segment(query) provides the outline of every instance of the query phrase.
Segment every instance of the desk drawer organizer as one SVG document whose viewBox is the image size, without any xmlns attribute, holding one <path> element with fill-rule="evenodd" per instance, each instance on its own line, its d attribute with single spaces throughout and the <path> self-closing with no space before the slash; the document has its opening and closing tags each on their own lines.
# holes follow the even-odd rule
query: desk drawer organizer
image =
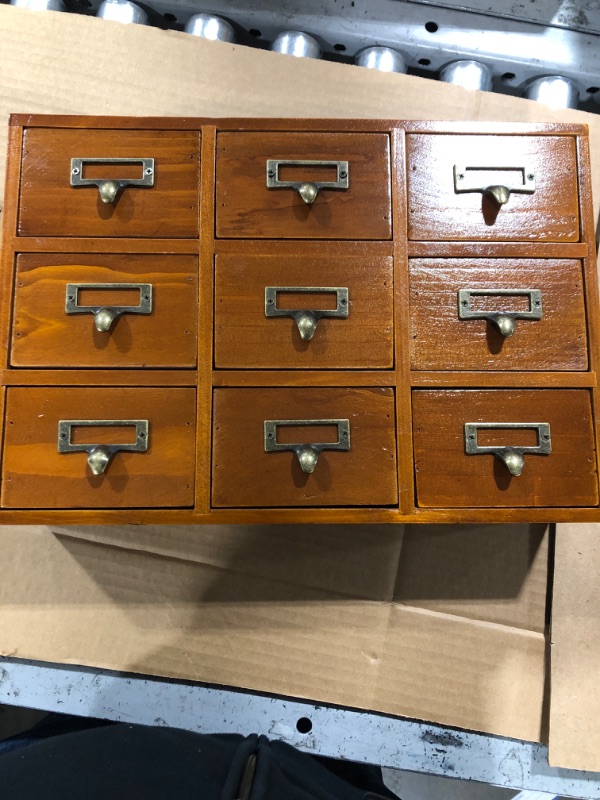
<svg viewBox="0 0 600 800">
<path fill-rule="evenodd" d="M 329 120 L 155 119 L 38 116 L 13 116 L 10 125 L 0 298 L 2 431 L 0 523 L 481 522 L 599 520 L 597 435 L 598 299 L 587 131 L 584 126 Z"/>
</svg>

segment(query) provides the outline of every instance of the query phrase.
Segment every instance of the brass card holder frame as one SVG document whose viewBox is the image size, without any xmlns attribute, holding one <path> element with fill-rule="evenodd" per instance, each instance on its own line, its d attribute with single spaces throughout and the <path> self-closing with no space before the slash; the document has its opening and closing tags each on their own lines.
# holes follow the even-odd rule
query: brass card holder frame
<svg viewBox="0 0 600 800">
<path fill-rule="evenodd" d="M 88 452 L 87 462 L 94 475 L 100 475 L 105 472 L 113 456 L 119 452 L 147 452 L 149 444 L 149 420 L 60 420 L 58 424 L 58 453 Z M 122 427 L 125 426 L 135 426 L 136 432 L 136 443 L 108 444 L 73 444 L 71 440 L 72 428 L 77 427 Z"/>
<path fill-rule="evenodd" d="M 463 193 L 478 192 L 484 195 L 492 197 L 499 206 L 506 204 L 513 193 L 533 194 L 536 189 L 536 179 L 534 170 L 529 165 L 517 166 L 498 165 L 474 166 L 459 163 L 454 165 L 454 187 L 456 193 Z M 516 171 L 521 173 L 523 178 L 521 183 L 499 184 L 482 184 L 475 172 L 493 171 Z"/>
<path fill-rule="evenodd" d="M 125 314 L 148 315 L 152 313 L 153 303 L 153 291 L 152 284 L 146 283 L 67 283 L 66 288 L 65 311 L 66 315 L 85 314 L 93 314 L 95 327 L 98 332 L 108 332 L 119 317 Z M 104 306 L 97 304 L 83 305 L 79 304 L 79 290 L 122 290 L 140 290 L 140 301 L 138 305 L 128 306 L 124 305 Z"/>
<path fill-rule="evenodd" d="M 266 164 L 266 185 L 268 189 L 278 189 L 291 188 L 296 190 L 307 205 L 311 205 L 315 200 L 319 192 L 324 189 L 331 190 L 347 190 L 349 186 L 349 162 L 344 160 L 301 160 L 279 159 L 267 159 Z M 279 170 L 281 166 L 333 167 L 337 168 L 337 178 L 333 181 L 300 181 L 280 180 L 279 175 Z"/>
<path fill-rule="evenodd" d="M 349 314 L 349 293 L 347 287 L 324 287 L 270 286 L 265 288 L 265 316 L 269 318 L 284 317 L 290 317 L 294 319 L 301 337 L 304 341 L 310 341 L 313 337 L 320 319 L 325 318 L 347 318 Z M 306 309 L 277 309 L 277 294 L 286 293 L 336 293 L 336 308 L 328 310 Z"/>
<path fill-rule="evenodd" d="M 512 336 L 515 330 L 516 320 L 531 320 L 538 321 L 542 319 L 542 292 L 538 289 L 517 289 L 459 289 L 458 294 L 458 315 L 460 320 L 485 320 L 490 323 L 506 338 Z M 529 298 L 529 309 L 525 311 L 477 311 L 472 309 L 472 299 L 479 296 L 525 296 Z"/>
<path fill-rule="evenodd" d="M 505 464 L 511 475 L 520 476 L 524 466 L 524 455 L 549 455 L 552 451 L 550 424 L 546 423 L 533 422 L 527 423 L 509 423 L 481 422 L 479 423 L 464 423 L 465 450 L 467 455 L 492 454 Z M 537 433 L 538 444 L 534 446 L 484 446 L 478 444 L 478 431 L 491 429 L 513 430 L 534 429 Z"/>
<path fill-rule="evenodd" d="M 264 420 L 264 446 L 265 452 L 293 451 L 297 455 L 302 471 L 310 475 L 316 467 L 320 453 L 325 450 L 350 451 L 350 424 L 348 419 L 304 419 L 300 420 Z M 337 425 L 337 441 L 332 443 L 277 443 L 277 428 L 283 426 L 293 427 L 304 426 L 330 426 Z"/>
<path fill-rule="evenodd" d="M 150 187 L 154 186 L 155 171 L 154 158 L 92 158 L 76 157 L 71 159 L 70 176 L 70 185 L 75 188 L 94 186 L 98 188 L 100 198 L 103 203 L 110 204 L 114 203 L 119 193 L 126 187 Z M 85 164 L 140 164 L 142 173 L 140 178 L 120 178 L 106 179 L 84 178 L 83 173 Z"/>
</svg>

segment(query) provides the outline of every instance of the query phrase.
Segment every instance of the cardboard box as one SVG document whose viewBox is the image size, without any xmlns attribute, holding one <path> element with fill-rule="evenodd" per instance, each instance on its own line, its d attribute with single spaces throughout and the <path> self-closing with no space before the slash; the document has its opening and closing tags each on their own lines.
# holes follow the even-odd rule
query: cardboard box
<svg viewBox="0 0 600 800">
<path fill-rule="evenodd" d="M 6 655 L 201 680 L 380 711 L 527 740 L 549 740 L 552 764 L 600 771 L 600 693 L 596 686 L 600 649 L 600 603 L 594 592 L 600 561 L 597 526 L 560 525 L 554 560 L 548 530 L 539 526 L 234 526 L 189 528 L 147 527 L 84 528 L 6 527 L 0 530 L 0 652 Z M 590 127 L 596 203 L 600 197 L 600 117 L 574 111 L 554 111 L 533 102 L 339 64 L 299 59 L 178 34 L 72 15 L 42 13 L 0 5 L 0 177 L 3 182 L 6 123 L 10 112 L 201 116 L 295 116 L 586 122 Z M 552 636 L 548 636 L 548 610 L 554 599 Z"/>
</svg>

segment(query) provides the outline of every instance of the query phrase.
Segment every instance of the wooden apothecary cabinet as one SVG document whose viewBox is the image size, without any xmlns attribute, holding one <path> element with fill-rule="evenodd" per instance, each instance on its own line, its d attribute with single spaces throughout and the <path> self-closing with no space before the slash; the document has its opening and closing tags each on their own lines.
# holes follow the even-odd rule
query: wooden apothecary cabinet
<svg viewBox="0 0 600 800">
<path fill-rule="evenodd" d="M 584 126 L 329 120 L 151 119 L 39 116 L 11 117 L 0 298 L 2 433 L 0 522 L 211 522 L 445 522 L 599 520 L 597 443 L 598 296 L 587 131 Z"/>
</svg>

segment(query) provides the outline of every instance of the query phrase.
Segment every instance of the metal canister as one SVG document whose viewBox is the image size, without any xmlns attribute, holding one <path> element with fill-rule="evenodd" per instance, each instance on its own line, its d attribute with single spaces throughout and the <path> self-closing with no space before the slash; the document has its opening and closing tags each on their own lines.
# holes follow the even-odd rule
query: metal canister
<svg viewBox="0 0 600 800">
<path fill-rule="evenodd" d="M 33 10 L 48 11 L 65 11 L 66 9 L 62 1 L 63 0 L 10 0 L 11 4 L 17 7 L 28 8 Z"/>
<path fill-rule="evenodd" d="M 235 42 L 236 37 L 234 28 L 228 21 L 220 17 L 209 14 L 200 13 L 191 17 L 186 24 L 184 30 L 188 33 L 192 35 L 211 40 L 215 40 L 227 42 Z"/>
<path fill-rule="evenodd" d="M 126 24 L 147 24 L 148 17 L 145 11 L 139 6 L 129 0 L 103 0 L 97 12 L 97 16 L 107 20 L 116 21 Z"/>
<path fill-rule="evenodd" d="M 362 50 L 355 56 L 355 64 L 360 66 L 385 72 L 406 73 L 407 67 L 405 60 L 402 54 L 396 50 L 388 47 L 378 46 L 373 46 Z"/>
<path fill-rule="evenodd" d="M 308 34 L 300 31 L 284 31 L 277 35 L 271 44 L 270 50 L 298 57 L 313 58 L 321 58 L 321 47 L 315 38 Z"/>
<path fill-rule="evenodd" d="M 538 78 L 528 85 L 523 95 L 528 99 L 536 100 L 547 105 L 557 108 L 577 108 L 579 103 L 579 91 L 576 85 L 570 80 L 562 76 L 556 75 L 552 75 Z"/>
<path fill-rule="evenodd" d="M 466 89 L 475 90 L 490 91 L 492 87 L 492 73 L 489 67 L 484 63 L 474 60 L 465 59 L 456 61 L 449 64 L 442 69 L 439 77 L 441 81 L 461 86 Z"/>
</svg>

